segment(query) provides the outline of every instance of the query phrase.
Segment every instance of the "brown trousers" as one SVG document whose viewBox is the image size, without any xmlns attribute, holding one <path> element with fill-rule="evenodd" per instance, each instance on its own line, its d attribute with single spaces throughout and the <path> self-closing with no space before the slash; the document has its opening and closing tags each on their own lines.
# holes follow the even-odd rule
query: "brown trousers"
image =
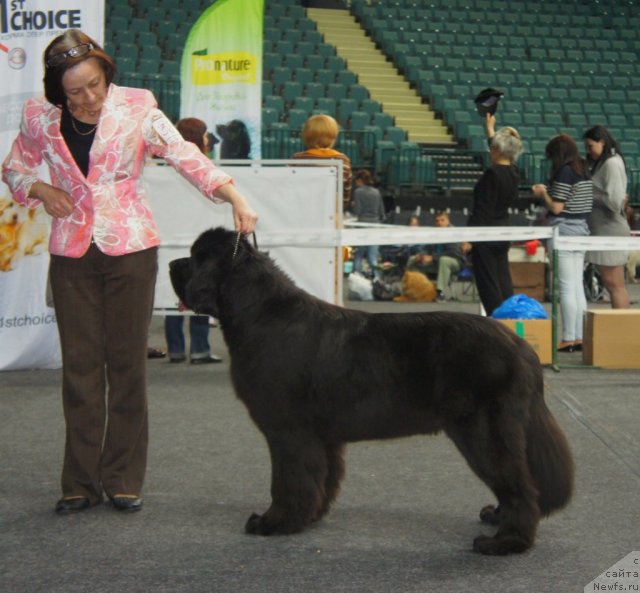
<svg viewBox="0 0 640 593">
<path fill-rule="evenodd" d="M 121 256 L 106 256 L 93 243 L 81 259 L 51 255 L 50 279 L 61 343 L 63 367 L 63 407 L 66 425 L 66 441 L 61 483 L 63 496 L 86 496 L 93 502 L 101 501 L 103 490 L 109 497 L 119 493 L 139 494 L 144 481 L 148 440 L 148 421 L 146 387 L 147 342 L 157 271 L 157 247 Z"/>
</svg>

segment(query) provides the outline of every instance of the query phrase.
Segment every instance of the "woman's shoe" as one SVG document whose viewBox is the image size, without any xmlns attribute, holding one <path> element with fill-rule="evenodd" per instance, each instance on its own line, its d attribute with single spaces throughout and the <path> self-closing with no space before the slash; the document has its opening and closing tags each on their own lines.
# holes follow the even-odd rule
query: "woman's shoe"
<svg viewBox="0 0 640 593">
<path fill-rule="evenodd" d="M 157 348 L 153 348 L 149 347 L 147 350 L 147 358 L 150 359 L 154 359 L 163 358 L 166 356 L 166 352 L 163 351 Z"/>
<path fill-rule="evenodd" d="M 219 363 L 224 362 L 222 358 L 212 354 L 206 357 L 196 358 L 191 358 L 191 364 L 204 364 Z"/>
<path fill-rule="evenodd" d="M 70 497 L 66 498 L 64 497 L 58 501 L 55 507 L 55 512 L 58 514 L 63 515 L 80 512 L 92 506 L 90 500 L 86 497 L 76 496 L 78 497 Z"/>
<path fill-rule="evenodd" d="M 135 495 L 117 495 L 109 498 L 113 505 L 117 510 L 127 512 L 135 512 L 141 510 L 142 506 L 142 499 Z"/>
<path fill-rule="evenodd" d="M 574 352 L 574 343 L 572 342 L 561 342 L 557 349 L 559 351 L 557 352 L 562 352 L 567 353 Z"/>
</svg>

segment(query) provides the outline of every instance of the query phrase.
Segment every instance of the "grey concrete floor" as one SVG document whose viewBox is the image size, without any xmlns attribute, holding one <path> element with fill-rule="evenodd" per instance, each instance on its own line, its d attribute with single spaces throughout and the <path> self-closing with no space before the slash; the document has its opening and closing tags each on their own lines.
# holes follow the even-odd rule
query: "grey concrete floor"
<svg viewBox="0 0 640 593">
<path fill-rule="evenodd" d="M 339 499 L 326 519 L 300 535 L 264 539 L 243 534 L 244 523 L 251 513 L 265 511 L 269 501 L 269 461 L 265 443 L 234 394 L 229 381 L 227 355 L 219 329 L 211 329 L 212 349 L 226 358 L 223 364 L 198 367 L 153 359 L 149 364 L 151 440 L 144 509 L 135 515 L 122 515 L 105 505 L 76 516 L 62 517 L 54 515 L 64 435 L 59 392 L 60 371 L 0 372 L 0 410 L 2 477 L 0 484 L 0 592 L 5 593 L 166 593 L 339 592 L 352 593 L 579 592 L 600 573 L 640 546 L 638 504 L 640 488 L 640 371 L 609 371 L 567 366 L 559 371 L 545 370 L 547 400 L 570 440 L 577 463 L 576 494 L 569 508 L 541 522 L 535 548 L 521 556 L 485 558 L 470 552 L 474 536 L 492 531 L 478 522 L 478 510 L 492 499 L 488 489 L 475 478 L 451 443 L 442 436 L 354 444 L 347 451 L 347 473 Z M 443 306 L 378 303 L 349 303 L 364 310 L 421 310 Z M 151 345 L 164 345 L 160 318 L 153 318 Z M 477 310 L 474 303 L 446 303 L 446 309 Z M 571 366 L 574 355 L 564 355 L 563 362 Z"/>
</svg>

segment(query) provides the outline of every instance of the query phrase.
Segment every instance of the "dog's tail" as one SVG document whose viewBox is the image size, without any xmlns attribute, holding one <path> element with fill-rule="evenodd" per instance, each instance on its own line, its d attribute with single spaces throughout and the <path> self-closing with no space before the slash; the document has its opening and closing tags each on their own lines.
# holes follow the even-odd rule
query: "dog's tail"
<svg viewBox="0 0 640 593">
<path fill-rule="evenodd" d="M 527 457 L 529 469 L 534 480 L 539 493 L 538 501 L 540 510 L 543 515 L 547 515 L 565 506 L 569 501 L 572 495 L 574 478 L 574 464 L 572 454 L 566 438 L 559 425 L 547 406 L 542 396 L 543 387 L 541 378 L 538 392 L 531 405 L 527 439 Z"/>
</svg>

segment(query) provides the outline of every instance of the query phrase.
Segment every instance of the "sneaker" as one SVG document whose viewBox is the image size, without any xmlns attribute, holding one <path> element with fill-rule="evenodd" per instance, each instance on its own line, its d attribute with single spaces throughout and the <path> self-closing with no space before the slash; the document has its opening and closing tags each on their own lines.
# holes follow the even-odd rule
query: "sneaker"
<svg viewBox="0 0 640 593">
<path fill-rule="evenodd" d="M 436 302 L 441 303 L 443 303 L 447 300 L 443 292 L 439 291 L 437 294 L 436 298 Z"/>
</svg>

